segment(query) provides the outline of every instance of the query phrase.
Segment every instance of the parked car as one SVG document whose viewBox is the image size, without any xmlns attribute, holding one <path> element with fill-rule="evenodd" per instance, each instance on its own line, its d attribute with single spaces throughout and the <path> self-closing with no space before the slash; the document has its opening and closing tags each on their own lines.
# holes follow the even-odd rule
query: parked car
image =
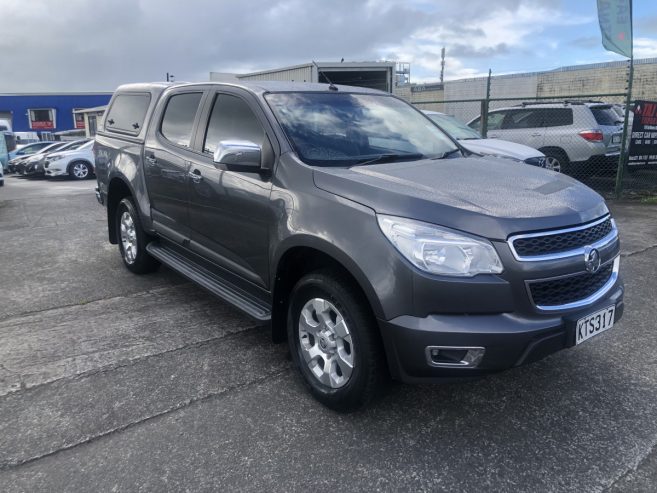
<svg viewBox="0 0 657 493">
<path fill-rule="evenodd" d="M 68 176 L 73 179 L 80 180 L 89 178 L 94 172 L 93 140 L 89 140 L 75 149 L 61 150 L 47 155 L 43 165 L 45 171 L 45 175 L 49 177 L 62 176 Z"/>
<path fill-rule="evenodd" d="M 445 132 L 458 141 L 464 148 L 479 155 L 507 158 L 528 164 L 541 167 L 546 167 L 545 155 L 534 148 L 508 141 L 497 139 L 485 139 L 475 130 L 451 116 L 444 113 L 432 111 L 422 111 Z M 553 171 L 561 171 L 558 168 Z"/>
<path fill-rule="evenodd" d="M 64 145 L 56 149 L 49 150 L 48 152 L 40 155 L 36 155 L 32 158 L 27 160 L 24 167 L 24 175 L 31 176 L 45 176 L 45 164 L 52 154 L 57 154 L 65 152 L 77 150 L 78 149 L 85 144 L 88 143 L 88 138 L 76 141 L 64 142 Z"/>
<path fill-rule="evenodd" d="M 399 381 L 414 382 L 477 376 L 529 363 L 564 348 L 574 346 L 612 327 L 623 313 L 623 285 L 619 276 L 619 241 L 616 226 L 601 196 L 571 177 L 502 159 L 469 157 L 455 141 L 406 102 L 386 92 L 344 85 L 261 82 L 254 83 L 134 84 L 122 86 L 114 93 L 94 147 L 99 202 L 107 207 L 109 241 L 117 245 L 126 269 L 142 275 L 164 263 L 262 323 L 269 322 L 275 342 L 287 340 L 295 366 L 313 397 L 340 412 L 363 406 L 382 389 L 388 372 Z"/>
<path fill-rule="evenodd" d="M 23 175 L 25 175 L 27 167 L 31 165 L 32 162 L 37 162 L 45 158 L 46 154 L 62 148 L 68 144 L 65 142 L 55 142 L 32 154 L 15 158 L 9 164 L 10 171 Z"/>
<path fill-rule="evenodd" d="M 54 141 L 41 141 L 33 143 L 27 144 L 21 147 L 18 147 L 13 151 L 9 153 L 10 161 L 18 157 L 31 155 L 44 148 L 54 143 Z"/>
<path fill-rule="evenodd" d="M 488 137 L 503 139 L 536 148 L 546 155 L 547 166 L 571 174 L 580 174 L 584 171 L 614 170 L 618 163 L 622 133 L 622 121 L 609 103 L 566 101 L 557 103 L 524 103 L 518 106 L 497 109 L 488 113 Z M 480 130 L 480 116 L 467 123 L 470 127 Z"/>
</svg>

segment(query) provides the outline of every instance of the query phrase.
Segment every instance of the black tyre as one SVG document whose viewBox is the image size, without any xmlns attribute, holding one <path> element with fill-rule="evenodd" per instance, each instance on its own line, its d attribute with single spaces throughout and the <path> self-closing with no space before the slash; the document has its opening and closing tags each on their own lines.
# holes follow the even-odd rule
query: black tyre
<svg viewBox="0 0 657 493">
<path fill-rule="evenodd" d="M 119 248 L 125 266 L 132 272 L 138 274 L 143 274 L 152 272 L 158 268 L 159 262 L 148 254 L 146 250 L 146 246 L 151 239 L 144 231 L 141 225 L 139 216 L 132 200 L 130 197 L 125 197 L 119 204 L 116 210 L 115 222 Z"/>
<path fill-rule="evenodd" d="M 319 401 L 331 409 L 342 412 L 354 411 L 364 406 L 381 392 L 387 379 L 384 352 L 377 326 L 366 299 L 347 277 L 323 270 L 305 275 L 296 285 L 291 294 L 288 310 L 288 341 L 292 358 L 311 394 Z"/>
<path fill-rule="evenodd" d="M 554 171 L 569 174 L 573 171 L 566 153 L 558 149 L 547 149 L 542 151 L 546 156 L 546 169 L 550 169 Z"/>
<path fill-rule="evenodd" d="M 69 164 L 69 175 L 71 179 L 78 180 L 84 180 L 89 178 L 92 174 L 91 170 L 91 166 L 87 163 L 83 161 L 77 161 Z"/>
</svg>

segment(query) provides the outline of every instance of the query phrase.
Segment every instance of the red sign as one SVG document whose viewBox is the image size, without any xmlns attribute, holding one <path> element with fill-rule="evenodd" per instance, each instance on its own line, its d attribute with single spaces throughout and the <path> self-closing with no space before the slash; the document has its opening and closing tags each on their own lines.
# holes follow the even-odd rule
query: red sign
<svg viewBox="0 0 657 493">
<path fill-rule="evenodd" d="M 31 128 L 34 129 L 41 129 L 39 130 L 48 129 L 53 129 L 55 128 L 54 123 L 53 121 L 32 121 L 31 124 Z"/>
<path fill-rule="evenodd" d="M 75 126 L 76 129 L 85 129 L 84 115 L 80 114 L 74 114 Z"/>
</svg>

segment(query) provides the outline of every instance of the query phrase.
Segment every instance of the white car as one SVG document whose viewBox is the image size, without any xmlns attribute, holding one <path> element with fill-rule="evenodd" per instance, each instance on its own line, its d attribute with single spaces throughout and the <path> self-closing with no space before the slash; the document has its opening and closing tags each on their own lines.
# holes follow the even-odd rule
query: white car
<svg viewBox="0 0 657 493">
<path fill-rule="evenodd" d="M 475 130 L 451 116 L 443 113 L 432 111 L 422 111 L 444 131 L 458 141 L 463 147 L 472 152 L 483 155 L 513 159 L 528 164 L 541 167 L 548 167 L 546 163 L 545 155 L 541 152 L 531 147 L 516 143 L 498 139 L 485 139 Z"/>
<path fill-rule="evenodd" d="M 94 173 L 95 165 L 93 150 L 94 140 L 87 142 L 75 149 L 48 154 L 44 163 L 44 170 L 47 177 L 63 176 L 68 175 L 73 179 L 80 180 L 87 179 Z"/>
</svg>

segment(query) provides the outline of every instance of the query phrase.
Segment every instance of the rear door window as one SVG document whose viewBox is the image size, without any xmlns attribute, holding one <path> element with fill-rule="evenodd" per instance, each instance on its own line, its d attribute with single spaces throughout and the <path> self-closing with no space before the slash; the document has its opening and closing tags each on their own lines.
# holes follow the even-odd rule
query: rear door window
<svg viewBox="0 0 657 493">
<path fill-rule="evenodd" d="M 622 123 L 621 119 L 613 109 L 611 106 L 600 106 L 596 107 L 589 107 L 594 116 L 598 125 L 609 126 L 616 126 Z"/>
<path fill-rule="evenodd" d="M 149 93 L 124 93 L 116 96 L 109 109 L 105 121 L 105 130 L 135 135 L 139 134 L 143 126 L 147 110 L 150 104 L 151 97 Z"/>
<path fill-rule="evenodd" d="M 162 120 L 160 130 L 162 134 L 167 140 L 176 145 L 184 147 L 189 147 L 190 145 L 194 122 L 202 95 L 201 91 L 195 93 L 188 93 L 176 94 L 170 97 L 167 103 Z"/>
<path fill-rule="evenodd" d="M 571 108 L 542 108 L 543 120 L 542 126 L 547 127 L 565 126 L 573 124 L 573 112 Z"/>
</svg>

